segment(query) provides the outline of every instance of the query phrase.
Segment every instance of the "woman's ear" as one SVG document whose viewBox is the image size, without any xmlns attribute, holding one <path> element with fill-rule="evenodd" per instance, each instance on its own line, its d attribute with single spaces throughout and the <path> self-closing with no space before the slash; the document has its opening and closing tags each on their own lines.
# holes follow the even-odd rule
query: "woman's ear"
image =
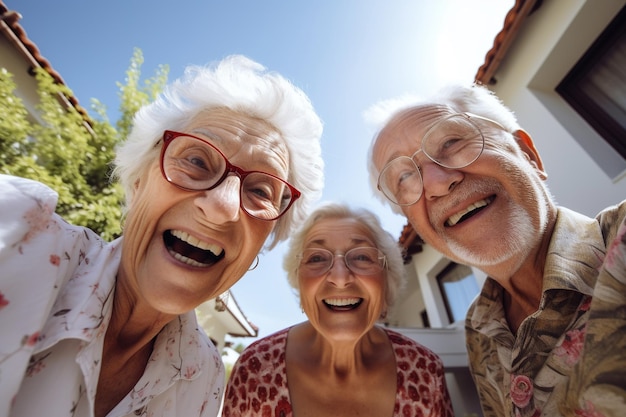
<svg viewBox="0 0 626 417">
<path fill-rule="evenodd" d="M 512 133 L 517 142 L 520 148 L 527 158 L 531 164 L 538 172 L 540 177 L 545 180 L 548 176 L 544 169 L 542 161 L 540 156 L 529 134 L 523 130 L 519 129 Z"/>
<path fill-rule="evenodd" d="M 134 182 L 133 187 L 132 195 L 131 195 L 127 204 L 128 206 L 132 205 L 139 190 L 140 182 L 140 180 L 138 179 Z"/>
</svg>

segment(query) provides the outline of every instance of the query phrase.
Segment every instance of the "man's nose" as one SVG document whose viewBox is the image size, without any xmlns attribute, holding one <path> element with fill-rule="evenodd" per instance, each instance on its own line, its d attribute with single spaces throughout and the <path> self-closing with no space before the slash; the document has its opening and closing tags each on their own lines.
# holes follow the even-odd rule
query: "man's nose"
<svg viewBox="0 0 626 417">
<path fill-rule="evenodd" d="M 429 200 L 446 195 L 459 183 L 463 180 L 464 175 L 459 169 L 451 169 L 443 167 L 431 161 L 421 164 L 421 172 L 423 184 L 423 196 Z"/>
</svg>

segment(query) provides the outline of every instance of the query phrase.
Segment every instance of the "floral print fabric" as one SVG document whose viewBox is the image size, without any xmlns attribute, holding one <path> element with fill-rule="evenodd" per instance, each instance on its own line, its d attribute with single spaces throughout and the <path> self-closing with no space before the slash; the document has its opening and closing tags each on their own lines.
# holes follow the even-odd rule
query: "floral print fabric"
<svg viewBox="0 0 626 417">
<path fill-rule="evenodd" d="M 246 348 L 233 368 L 225 393 L 223 417 L 257 416 L 262 417 L 293 417 L 286 371 L 285 356 L 288 328 L 259 340 Z M 385 329 L 396 357 L 397 375 L 397 389 L 395 403 L 394 416 L 428 416 L 453 417 L 453 412 L 445 381 L 443 365 L 439 357 L 426 348 L 395 332 Z"/>
<path fill-rule="evenodd" d="M 617 206 L 610 207 L 592 219 L 563 208 L 559 208 L 555 230 L 550 243 L 544 271 L 543 295 L 539 309 L 522 323 L 516 336 L 510 332 L 504 315 L 502 287 L 488 277 L 480 295 L 469 309 L 466 321 L 467 344 L 471 371 L 477 386 L 484 416 L 541 416 L 622 417 L 626 415 L 626 239 L 626 201 Z"/>
<path fill-rule="evenodd" d="M 115 278 L 120 260 L 122 238 L 108 244 L 88 229 L 69 225 L 54 213 L 57 196 L 53 191 L 39 183 L 0 174 L 0 335 L 0 416 L 23 417 L 41 416 L 52 417 L 85 417 L 93 415 L 93 406 L 101 363 L 100 357 L 113 303 Z M 145 371 L 133 390 L 110 412 L 108 416 L 217 416 L 224 380 L 221 357 L 204 333 L 198 327 L 194 312 L 180 316 L 161 331 Z"/>
</svg>

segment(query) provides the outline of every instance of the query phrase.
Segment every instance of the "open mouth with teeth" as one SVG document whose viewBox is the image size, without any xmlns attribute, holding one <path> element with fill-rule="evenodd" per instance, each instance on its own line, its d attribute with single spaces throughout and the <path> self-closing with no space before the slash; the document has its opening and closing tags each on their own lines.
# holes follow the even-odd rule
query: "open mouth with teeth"
<svg viewBox="0 0 626 417">
<path fill-rule="evenodd" d="M 335 299 L 324 299 L 323 302 L 326 307 L 333 311 L 340 311 L 340 312 L 353 310 L 359 307 L 364 300 L 361 298 L 337 298 Z"/>
<path fill-rule="evenodd" d="M 163 235 L 164 243 L 169 253 L 176 259 L 191 266 L 198 267 L 207 267 L 213 265 L 224 257 L 225 253 L 221 247 L 203 242 L 185 232 L 178 230 L 167 230 Z"/>
<path fill-rule="evenodd" d="M 445 227 L 451 227 L 463 222 L 468 219 L 477 214 L 487 206 L 492 203 L 496 196 L 491 196 L 485 199 L 480 200 L 470 205 L 463 210 L 451 216 L 445 223 Z"/>
</svg>

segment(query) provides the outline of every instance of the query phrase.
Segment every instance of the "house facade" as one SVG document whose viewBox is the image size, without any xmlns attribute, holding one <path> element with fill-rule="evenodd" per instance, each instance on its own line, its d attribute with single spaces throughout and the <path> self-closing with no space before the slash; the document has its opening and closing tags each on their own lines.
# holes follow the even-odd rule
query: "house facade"
<svg viewBox="0 0 626 417">
<path fill-rule="evenodd" d="M 558 204 L 592 217 L 604 208 L 626 199 L 626 87 L 625 0 L 517 0 L 505 19 L 503 29 L 495 38 L 493 48 L 486 54 L 485 63 L 477 70 L 476 81 L 485 85 L 503 100 L 504 104 L 514 111 L 522 128 L 530 134 L 539 152 L 548 175 L 547 183 Z M 486 277 L 481 271 L 454 263 L 424 243 L 408 223 L 399 239 L 407 254 L 406 263 L 410 284 L 399 303 L 386 319 L 387 323 L 431 348 L 443 358 L 456 416 L 481 415 L 471 378 L 467 369 L 463 323 L 465 309 L 477 294 Z"/>
</svg>

